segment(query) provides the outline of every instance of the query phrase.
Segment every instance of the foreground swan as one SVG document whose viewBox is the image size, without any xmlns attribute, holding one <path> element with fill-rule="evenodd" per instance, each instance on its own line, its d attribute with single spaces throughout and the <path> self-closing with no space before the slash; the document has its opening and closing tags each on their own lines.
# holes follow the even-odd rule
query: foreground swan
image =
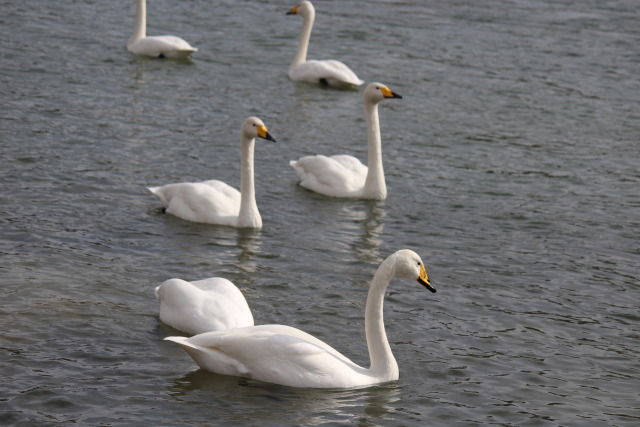
<svg viewBox="0 0 640 427">
<path fill-rule="evenodd" d="M 137 9 L 135 30 L 133 34 L 127 43 L 128 50 L 136 55 L 140 55 L 163 58 L 187 58 L 197 49 L 184 40 L 178 37 L 169 35 L 146 37 L 146 0 L 137 0 Z"/>
<path fill-rule="evenodd" d="M 360 80 L 354 72 L 342 62 L 335 60 L 307 60 L 307 55 L 308 47 L 315 16 L 315 9 L 311 2 L 307 1 L 302 1 L 287 13 L 287 15 L 296 14 L 301 15 L 304 19 L 302 31 L 299 41 L 298 49 L 292 63 L 289 68 L 288 74 L 291 80 L 322 84 L 336 87 L 345 88 L 353 87 L 362 85 L 364 81 Z"/>
<path fill-rule="evenodd" d="M 371 365 L 368 369 L 357 365 L 327 344 L 298 329 L 282 325 L 266 325 L 204 333 L 190 338 L 180 337 L 168 337 L 164 339 L 176 342 L 192 357 L 201 368 L 215 373 L 246 377 L 268 382 L 297 387 L 330 388 L 345 388 L 369 385 L 399 379 L 398 366 L 389 346 L 383 322 L 383 301 L 386 288 L 394 275 L 417 281 L 433 292 L 437 291 L 431 285 L 423 263 L 417 253 L 405 249 L 390 255 L 379 267 L 370 285 L 365 312 L 365 329 Z"/>
<path fill-rule="evenodd" d="M 194 335 L 206 332 L 250 326 L 254 324 L 253 317 L 245 298 L 239 289 L 230 281 L 223 278 L 216 277 L 190 282 L 175 278 L 166 281 L 155 289 L 156 296 L 160 302 L 160 320 L 178 330 Z"/>
<path fill-rule="evenodd" d="M 386 86 L 380 83 L 370 83 L 364 91 L 364 105 L 367 124 L 368 142 L 368 167 L 364 165 L 355 157 L 348 155 L 336 155 L 329 157 L 321 155 L 303 157 L 296 161 L 289 161 L 299 178 L 301 186 L 318 193 L 333 197 L 385 200 L 387 192 L 382 161 L 378 105 L 383 99 L 403 97 L 393 92 Z"/>
<path fill-rule="evenodd" d="M 242 228 L 262 228 L 262 220 L 256 204 L 254 182 L 254 154 L 255 138 L 260 138 L 275 142 L 262 121 L 255 117 L 249 117 L 244 122 L 241 129 L 241 192 L 221 181 L 213 180 L 195 183 L 184 183 L 170 184 L 159 187 L 148 188 L 163 204 L 167 212 L 183 219 L 196 222 L 224 225 Z"/>
</svg>

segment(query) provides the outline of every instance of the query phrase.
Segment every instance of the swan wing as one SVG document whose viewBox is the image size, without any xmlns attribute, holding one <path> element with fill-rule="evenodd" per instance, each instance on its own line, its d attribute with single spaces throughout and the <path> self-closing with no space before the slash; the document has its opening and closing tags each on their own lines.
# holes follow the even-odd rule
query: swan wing
<svg viewBox="0 0 640 427">
<path fill-rule="evenodd" d="M 168 213 L 189 221 L 228 225 L 232 225 L 237 219 L 239 212 L 241 195 L 239 191 L 223 182 L 214 180 L 197 183 L 182 183 L 170 184 L 159 187 L 150 187 L 149 189 L 162 203 Z"/>
<path fill-rule="evenodd" d="M 347 66 L 342 62 L 335 60 L 310 60 L 299 64 L 290 69 L 289 76 L 293 81 L 304 81 L 313 83 L 324 82 L 332 86 L 360 86 L 365 82 L 358 78 L 356 74 Z"/>
<path fill-rule="evenodd" d="M 296 161 L 291 161 L 290 164 L 297 174 L 300 180 L 300 185 L 312 191 L 334 197 L 352 197 L 363 188 L 366 178 L 368 170 L 367 166 L 363 165 L 357 158 L 347 155 L 337 155 L 329 157 L 322 155 L 316 155 L 314 156 L 305 156 Z"/>
<path fill-rule="evenodd" d="M 165 338 L 181 345 L 203 369 L 222 374 L 242 376 L 279 384 L 300 387 L 340 387 L 357 377 L 362 376 L 363 369 L 352 362 L 325 343 L 298 329 L 283 325 L 263 325 L 231 330 L 206 333 L 186 339 L 179 337 L 171 337 Z"/>
<path fill-rule="evenodd" d="M 192 282 L 179 279 L 171 279 L 166 281 L 156 289 L 156 295 L 160 303 L 160 320 L 176 329 L 192 334 L 250 326 L 254 324 L 253 317 L 246 300 L 239 289 L 229 280 L 222 278 L 211 278 Z"/>
<path fill-rule="evenodd" d="M 159 57 L 182 58 L 187 57 L 197 49 L 181 38 L 176 36 L 165 35 L 163 36 L 151 36 L 140 39 L 130 44 L 128 47 L 131 52 L 137 55 L 142 55 L 146 56 Z"/>
</svg>

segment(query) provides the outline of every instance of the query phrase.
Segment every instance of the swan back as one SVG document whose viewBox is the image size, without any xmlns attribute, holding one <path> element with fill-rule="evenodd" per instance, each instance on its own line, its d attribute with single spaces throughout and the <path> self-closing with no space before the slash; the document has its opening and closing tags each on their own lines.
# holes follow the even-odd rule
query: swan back
<svg viewBox="0 0 640 427">
<path fill-rule="evenodd" d="M 192 282 L 174 278 L 166 281 L 156 288 L 156 295 L 160 303 L 160 320 L 174 328 L 193 335 L 213 331 L 230 329 L 254 325 L 254 320 L 246 300 L 240 290 L 230 281 L 223 278 L 215 277 Z"/>
</svg>

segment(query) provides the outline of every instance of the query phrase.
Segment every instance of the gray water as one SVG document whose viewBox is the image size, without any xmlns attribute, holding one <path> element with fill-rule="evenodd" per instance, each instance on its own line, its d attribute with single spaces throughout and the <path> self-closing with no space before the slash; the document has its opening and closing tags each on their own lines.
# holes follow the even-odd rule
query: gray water
<svg viewBox="0 0 640 427">
<path fill-rule="evenodd" d="M 640 424 L 639 234 L 640 218 L 640 14 L 636 0 L 588 1 L 517 0 L 316 2 L 317 16 L 309 57 L 342 59 L 365 81 L 381 81 L 403 96 L 380 105 L 384 161 L 390 197 L 384 202 L 332 200 L 301 189 L 287 161 L 308 154 L 352 154 L 366 161 L 366 137 L 361 91 L 339 91 L 290 82 L 286 76 L 302 23 L 300 18 L 284 15 L 295 4 L 284 1 L 148 1 L 148 34 L 177 34 L 199 48 L 191 62 L 134 58 L 123 47 L 134 25 L 135 1 L 2 1 L 0 19 L 1 234 L 0 423 L 16 425 L 385 425 L 631 426 Z M 425 259 L 436 294 L 401 278 L 391 283 L 384 307 L 387 333 L 400 368 L 399 381 L 357 390 L 296 389 L 202 372 L 182 349 L 162 338 L 180 333 L 160 323 L 153 288 L 168 278 L 199 279 L 220 275 L 235 282 L 246 296 L 257 322 L 294 325 L 324 340 L 361 365 L 368 364 L 362 317 L 368 284 L 381 260 L 400 248 L 412 248 Z M 256 192 L 265 227 L 258 232 L 191 223 L 166 215 L 144 187 L 188 180 L 220 179 L 239 187 L 239 127 L 249 114 L 261 117 L 279 143 L 259 143 L 256 150 Z"/>
</svg>

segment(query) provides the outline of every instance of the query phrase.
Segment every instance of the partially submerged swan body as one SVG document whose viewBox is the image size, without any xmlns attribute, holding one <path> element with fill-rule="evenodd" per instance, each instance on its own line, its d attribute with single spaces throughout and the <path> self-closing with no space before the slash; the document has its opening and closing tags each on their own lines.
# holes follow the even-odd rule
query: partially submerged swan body
<svg viewBox="0 0 640 427">
<path fill-rule="evenodd" d="M 160 303 L 160 320 L 169 326 L 192 335 L 200 334 L 206 332 L 230 329 L 254 325 L 254 320 L 246 300 L 240 290 L 229 280 L 218 277 L 190 282 L 176 278 L 165 281 L 155 289 L 156 296 Z"/>
<path fill-rule="evenodd" d="M 146 0 L 137 0 L 136 24 L 133 34 L 127 43 L 127 49 L 134 54 L 138 55 L 162 58 L 187 58 L 194 52 L 198 50 L 184 40 L 178 37 L 170 35 L 156 36 L 146 36 Z"/>
<path fill-rule="evenodd" d="M 364 386 L 395 380 L 399 378 L 399 369 L 388 342 L 383 321 L 383 302 L 386 288 L 395 275 L 417 281 L 431 291 L 436 292 L 431 285 L 423 262 L 415 252 L 405 249 L 392 254 L 380 265 L 370 285 L 365 312 L 365 330 L 371 364 L 370 368 L 361 367 L 322 341 L 298 329 L 283 325 L 262 325 L 205 333 L 188 338 L 182 337 L 168 337 L 164 339 L 178 343 L 201 368 L 219 374 L 238 376 L 294 387 L 329 388 L 346 388 Z"/>
<path fill-rule="evenodd" d="M 315 192 L 332 197 L 383 200 L 387 197 L 387 191 L 382 160 L 378 104 L 385 99 L 398 98 L 403 98 L 381 83 L 370 83 L 364 91 L 364 107 L 367 124 L 368 146 L 368 166 L 363 165 L 356 157 L 348 155 L 337 155 L 329 157 L 322 155 L 306 156 L 290 162 L 300 181 L 301 186 Z"/>
<path fill-rule="evenodd" d="M 304 20 L 298 47 L 296 54 L 289 68 L 288 75 L 291 80 L 323 84 L 329 86 L 340 88 L 353 88 L 361 85 L 365 82 L 358 78 L 356 74 L 347 66 L 342 62 L 335 60 L 307 60 L 307 52 L 312 29 L 315 18 L 315 10 L 311 2 L 305 0 L 301 2 L 287 13 L 289 15 L 297 14 L 302 16 Z"/>
<path fill-rule="evenodd" d="M 148 188 L 162 203 L 166 212 L 188 221 L 231 226 L 241 228 L 253 228 L 258 229 L 262 227 L 262 219 L 258 209 L 255 197 L 254 176 L 254 155 L 255 139 L 259 138 L 274 142 L 274 138 L 269 134 L 265 125 L 259 118 L 249 117 L 243 123 L 241 130 L 241 192 L 221 181 L 215 180 L 200 182 L 186 182 Z"/>
</svg>

